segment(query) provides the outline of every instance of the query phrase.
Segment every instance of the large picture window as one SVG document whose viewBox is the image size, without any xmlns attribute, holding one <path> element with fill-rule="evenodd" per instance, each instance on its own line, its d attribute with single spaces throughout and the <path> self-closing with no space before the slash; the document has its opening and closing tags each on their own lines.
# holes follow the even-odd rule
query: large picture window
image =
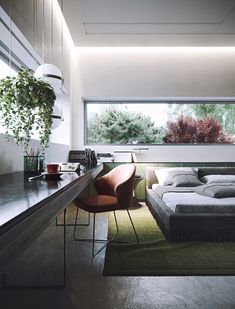
<svg viewBox="0 0 235 309">
<path fill-rule="evenodd" d="M 151 144 L 155 145 L 170 144 L 189 144 L 193 145 L 204 144 L 235 144 L 235 104 L 232 102 L 154 102 L 150 103 L 146 102 L 93 102 L 85 101 L 85 144 L 111 144 L 122 145 Z"/>
</svg>

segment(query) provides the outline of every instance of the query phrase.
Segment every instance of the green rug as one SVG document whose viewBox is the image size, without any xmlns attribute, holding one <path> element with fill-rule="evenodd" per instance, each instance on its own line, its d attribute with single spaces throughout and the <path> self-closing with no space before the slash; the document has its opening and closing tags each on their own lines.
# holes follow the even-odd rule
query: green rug
<svg viewBox="0 0 235 309">
<path fill-rule="evenodd" d="M 151 214 L 145 206 L 141 206 L 140 208 L 131 210 L 131 215 L 140 240 L 140 244 L 135 244 L 135 237 L 126 211 L 118 211 L 117 216 L 119 228 L 119 233 L 114 240 L 119 241 L 127 240 L 133 243 L 110 242 L 108 246 L 107 245 L 103 275 L 155 276 L 198 275 L 235 275 L 235 242 L 231 243 L 209 243 L 195 242 L 173 243 L 168 242 L 164 237 Z M 115 231 L 113 215 L 109 215 L 109 235 L 113 235 Z"/>
</svg>

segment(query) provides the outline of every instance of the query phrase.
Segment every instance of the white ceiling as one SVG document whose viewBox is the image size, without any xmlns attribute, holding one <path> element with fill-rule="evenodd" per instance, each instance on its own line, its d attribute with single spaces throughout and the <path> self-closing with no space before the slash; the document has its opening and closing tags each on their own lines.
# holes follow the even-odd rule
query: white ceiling
<svg viewBox="0 0 235 309">
<path fill-rule="evenodd" d="M 63 13 L 74 42 L 76 46 L 185 46 L 235 46 L 235 0 L 63 0 Z"/>
</svg>

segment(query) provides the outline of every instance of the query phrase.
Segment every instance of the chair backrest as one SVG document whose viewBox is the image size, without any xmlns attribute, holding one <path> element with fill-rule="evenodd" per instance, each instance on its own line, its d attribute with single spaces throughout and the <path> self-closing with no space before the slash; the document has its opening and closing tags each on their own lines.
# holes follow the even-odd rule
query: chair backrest
<svg viewBox="0 0 235 309">
<path fill-rule="evenodd" d="M 129 208 L 132 204 L 133 196 L 133 192 L 135 173 L 136 167 L 132 164 L 124 164 L 116 167 L 109 172 L 105 175 L 99 178 L 95 181 L 95 185 L 97 190 L 97 193 L 100 194 L 112 195 L 117 197 L 118 203 L 121 209 Z"/>
</svg>

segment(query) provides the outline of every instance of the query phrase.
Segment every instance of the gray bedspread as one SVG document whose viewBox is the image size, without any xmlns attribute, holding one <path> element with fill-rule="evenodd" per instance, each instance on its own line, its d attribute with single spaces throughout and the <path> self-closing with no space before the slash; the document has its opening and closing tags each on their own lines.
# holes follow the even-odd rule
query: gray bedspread
<svg viewBox="0 0 235 309">
<path fill-rule="evenodd" d="M 162 200 L 164 195 L 164 194 L 172 192 L 179 193 L 181 193 L 194 192 L 193 187 L 183 187 L 165 186 L 160 185 L 156 184 L 158 185 L 153 185 L 153 189 Z"/>
<path fill-rule="evenodd" d="M 163 186 L 157 185 L 153 187 L 154 192 L 159 196 L 170 209 L 176 213 L 216 213 L 235 213 L 235 197 L 216 198 L 209 196 L 204 195 L 197 193 L 201 190 L 207 186 L 205 185 L 198 187 L 183 187 Z"/>
</svg>

